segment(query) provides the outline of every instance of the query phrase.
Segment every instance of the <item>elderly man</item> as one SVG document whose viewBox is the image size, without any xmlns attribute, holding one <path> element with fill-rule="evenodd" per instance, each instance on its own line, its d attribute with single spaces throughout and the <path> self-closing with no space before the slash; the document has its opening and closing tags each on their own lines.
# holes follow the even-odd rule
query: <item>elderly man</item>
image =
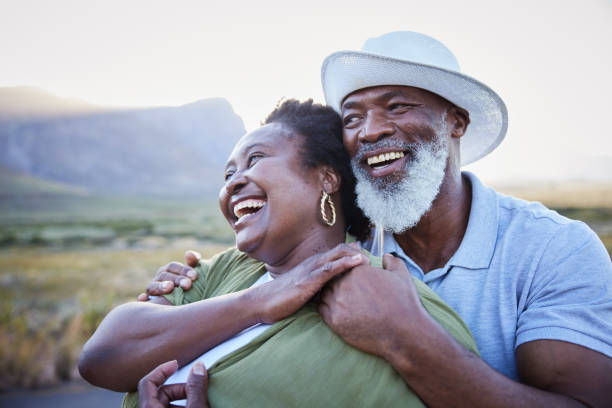
<svg viewBox="0 0 612 408">
<path fill-rule="evenodd" d="M 476 359 L 451 340 L 416 304 L 409 280 L 372 268 L 357 268 L 328 290 L 324 317 L 337 334 L 356 347 L 387 359 L 424 401 L 431 406 L 469 405 L 474 406 L 557 406 L 570 405 L 612 406 L 612 269 L 609 256 L 596 235 L 583 223 L 566 219 L 536 203 L 529 203 L 501 195 L 482 185 L 474 175 L 460 172 L 460 166 L 477 160 L 496 148 L 506 134 L 507 116 L 503 102 L 489 87 L 461 73 L 454 55 L 438 41 L 417 33 L 395 32 L 368 41 L 361 52 L 337 52 L 328 57 L 323 64 L 322 79 L 327 102 L 343 116 L 344 143 L 352 158 L 357 181 L 358 204 L 370 219 L 385 227 L 383 251 L 397 254 L 397 262 L 403 261 L 411 274 L 430 286 L 461 315 L 472 331 L 484 360 Z M 371 242 L 372 251 L 378 252 L 379 242 Z"/>
<path fill-rule="evenodd" d="M 344 126 L 344 144 L 352 158 L 357 181 L 358 204 L 379 229 L 366 244 L 375 254 L 392 253 L 395 257 L 387 261 L 387 270 L 360 266 L 333 283 L 323 294 L 321 312 L 328 325 L 350 345 L 386 359 L 428 406 L 612 406 L 612 268 L 609 256 L 599 239 L 585 224 L 562 217 L 539 204 L 506 197 L 484 186 L 474 175 L 460 171 L 461 166 L 485 156 L 503 140 L 507 126 L 507 113 L 503 101 L 489 87 L 461 73 L 455 56 L 437 40 L 414 32 L 394 32 L 367 41 L 360 52 L 336 52 L 323 63 L 322 78 L 326 101 L 341 114 Z M 483 359 L 464 349 L 423 311 L 408 273 L 425 282 L 459 313 L 473 333 Z M 158 281 L 173 276 L 167 272 L 192 273 L 190 269 L 174 264 L 160 270 Z M 403 264 L 405 273 L 391 273 Z M 149 288 L 161 287 L 160 281 Z"/>
</svg>

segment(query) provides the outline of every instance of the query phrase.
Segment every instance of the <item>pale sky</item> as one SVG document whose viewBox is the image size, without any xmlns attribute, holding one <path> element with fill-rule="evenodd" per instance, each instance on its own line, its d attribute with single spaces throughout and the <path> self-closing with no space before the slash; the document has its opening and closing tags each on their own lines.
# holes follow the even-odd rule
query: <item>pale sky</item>
<svg viewBox="0 0 612 408">
<path fill-rule="evenodd" d="M 228 99 L 249 130 L 255 128 L 281 97 L 311 98 L 323 102 L 319 71 L 325 56 L 340 49 L 359 49 L 366 39 L 393 30 L 421 31 L 445 43 L 456 54 L 463 72 L 489 85 L 505 100 L 509 111 L 509 128 L 506 139 L 495 152 L 468 168 L 487 181 L 508 180 L 577 178 L 612 179 L 612 136 L 609 126 L 612 89 L 612 3 L 608 0 L 524 0 L 508 1 L 480 0 L 320 1 L 207 1 L 184 0 L 165 1 L 143 0 L 0 0 L 0 86 L 31 85 L 63 97 L 74 97 L 102 105 L 131 106 L 178 105 L 217 95 Z"/>
</svg>

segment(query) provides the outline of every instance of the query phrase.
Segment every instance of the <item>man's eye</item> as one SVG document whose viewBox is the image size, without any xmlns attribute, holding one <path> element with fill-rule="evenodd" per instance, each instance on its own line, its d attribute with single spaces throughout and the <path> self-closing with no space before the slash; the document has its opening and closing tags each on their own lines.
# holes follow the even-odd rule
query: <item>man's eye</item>
<svg viewBox="0 0 612 408">
<path fill-rule="evenodd" d="M 410 110 L 419 105 L 404 103 L 394 103 L 388 106 L 389 111 L 398 112 L 402 113 Z"/>
</svg>

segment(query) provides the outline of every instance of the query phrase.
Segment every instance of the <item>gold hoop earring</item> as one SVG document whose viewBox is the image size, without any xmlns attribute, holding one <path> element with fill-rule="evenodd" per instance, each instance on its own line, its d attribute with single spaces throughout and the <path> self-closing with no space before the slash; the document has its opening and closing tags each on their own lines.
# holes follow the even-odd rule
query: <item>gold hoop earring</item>
<svg viewBox="0 0 612 408">
<path fill-rule="evenodd" d="M 324 223 L 331 227 L 335 225 L 336 221 L 336 214 L 335 207 L 330 195 L 329 195 L 324 191 L 321 199 L 320 204 L 321 215 Z M 325 208 L 325 203 L 328 202 L 331 212 L 332 220 L 330 221 L 327 216 Z"/>
</svg>

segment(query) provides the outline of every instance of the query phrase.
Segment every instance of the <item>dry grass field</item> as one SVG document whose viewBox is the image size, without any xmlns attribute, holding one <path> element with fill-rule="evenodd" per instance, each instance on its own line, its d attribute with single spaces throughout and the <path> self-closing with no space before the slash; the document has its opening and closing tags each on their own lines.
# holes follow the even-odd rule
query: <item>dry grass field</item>
<svg viewBox="0 0 612 408">
<path fill-rule="evenodd" d="M 529 185 L 515 185 L 507 184 L 495 186 L 496 190 L 508 195 L 522 198 L 531 201 L 538 201 L 543 203 L 552 208 L 612 208 L 612 184 L 608 183 L 593 183 L 567 182 L 565 183 L 540 183 Z"/>
<path fill-rule="evenodd" d="M 185 249 L 196 249 L 208 256 L 230 245 L 231 237 L 214 205 L 205 206 L 195 203 L 166 202 L 149 205 L 141 201 L 93 200 L 73 202 L 58 202 L 50 209 L 43 203 L 27 203 L 28 208 L 0 203 L 0 331 L 0 391 L 16 387 L 37 387 L 71 379 L 77 375 L 75 364 L 83 343 L 93 332 L 103 317 L 114 305 L 134 299 L 145 287 L 158 267 L 172 260 L 181 260 Z M 498 190 L 526 199 L 540 201 L 566 215 L 587 222 L 600 236 L 612 254 L 612 185 L 589 186 L 577 185 L 523 187 L 501 186 Z"/>
<path fill-rule="evenodd" d="M 131 300 L 146 287 L 156 269 L 171 260 L 181 260 L 185 251 L 175 248 L 163 249 L 115 250 L 109 249 L 53 251 L 29 248 L 4 251 L 0 256 L 0 379 L 0 389 L 15 387 L 36 387 L 70 379 L 76 375 L 75 366 L 82 344 L 93 332 L 103 317 L 113 306 Z M 206 244 L 196 246 L 205 256 L 209 256 L 228 246 Z"/>
</svg>

